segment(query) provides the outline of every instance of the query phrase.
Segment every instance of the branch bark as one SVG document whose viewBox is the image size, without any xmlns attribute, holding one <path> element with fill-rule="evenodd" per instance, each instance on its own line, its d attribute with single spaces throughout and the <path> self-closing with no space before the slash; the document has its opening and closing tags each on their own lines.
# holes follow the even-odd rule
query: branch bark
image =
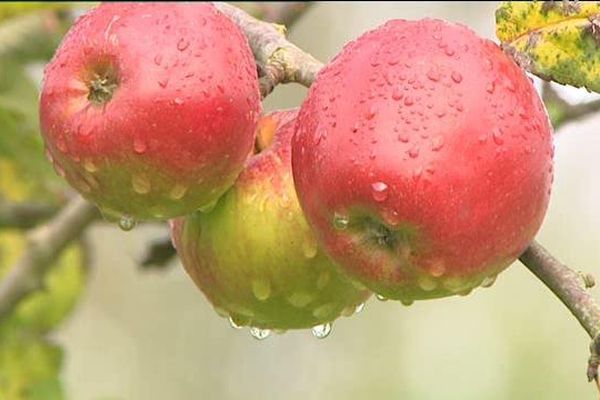
<svg viewBox="0 0 600 400">
<path fill-rule="evenodd" d="M 99 216 L 97 209 L 94 205 L 77 196 L 67 204 L 48 224 L 40 226 L 27 235 L 28 244 L 21 257 L 8 271 L 5 277 L 0 282 L 0 321 L 28 294 L 41 286 L 43 278 L 57 256 L 70 242 L 78 238 L 89 224 Z"/>
<path fill-rule="evenodd" d="M 5 228 L 28 229 L 33 227 L 40 223 L 40 222 L 49 218 L 57 211 L 57 208 L 47 203 L 36 202 L 16 203 L 5 202 L 0 200 L 0 228 Z"/>
<path fill-rule="evenodd" d="M 572 313 L 592 339 L 587 371 L 588 380 L 594 380 L 598 383 L 598 368 L 600 364 L 600 308 L 594 299 L 586 290 L 586 286 L 590 286 L 589 280 L 577 273 L 556 259 L 542 246 L 534 241 L 521 256 L 520 260 L 537 278 L 541 280 Z"/>
<path fill-rule="evenodd" d="M 227 3 L 218 2 L 214 5 L 230 18 L 242 29 L 248 40 L 257 63 L 262 72 L 261 83 L 261 94 L 265 97 L 273 90 L 276 85 L 294 82 L 309 88 L 323 64 L 293 44 L 286 40 L 284 27 L 258 20 L 240 9 Z"/>
</svg>

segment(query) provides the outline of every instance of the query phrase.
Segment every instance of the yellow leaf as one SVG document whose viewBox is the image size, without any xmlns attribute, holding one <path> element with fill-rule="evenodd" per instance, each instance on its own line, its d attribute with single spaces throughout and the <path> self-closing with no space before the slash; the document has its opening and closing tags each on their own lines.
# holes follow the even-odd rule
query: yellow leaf
<svg viewBox="0 0 600 400">
<path fill-rule="evenodd" d="M 600 2 L 503 2 L 496 11 L 496 33 L 505 51 L 510 54 L 521 67 L 542 78 L 577 87 L 584 87 L 591 91 L 600 92 Z"/>
</svg>

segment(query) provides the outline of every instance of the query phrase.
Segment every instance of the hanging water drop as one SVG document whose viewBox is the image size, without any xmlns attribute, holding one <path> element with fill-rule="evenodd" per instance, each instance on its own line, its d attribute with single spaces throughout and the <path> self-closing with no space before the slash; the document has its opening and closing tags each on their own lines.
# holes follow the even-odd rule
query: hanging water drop
<svg viewBox="0 0 600 400">
<path fill-rule="evenodd" d="M 318 339 L 323 339 L 327 337 L 331 333 L 332 327 L 330 323 L 320 324 L 322 325 L 313 326 L 311 330 L 314 337 Z"/>
<path fill-rule="evenodd" d="M 243 328 L 243 326 L 242 325 L 238 325 L 232 317 L 231 316 L 228 318 L 230 326 L 235 329 L 239 330 Z"/>
<path fill-rule="evenodd" d="M 252 337 L 258 340 L 263 340 L 269 337 L 271 333 L 272 332 L 268 329 L 263 329 L 255 327 L 251 327 L 250 329 L 250 333 Z"/>
<path fill-rule="evenodd" d="M 357 314 L 363 311 L 365 307 L 365 303 L 364 302 L 357 305 L 354 311 L 355 314 Z"/>
<path fill-rule="evenodd" d="M 401 299 L 400 301 L 402 305 L 407 306 L 411 306 L 414 302 L 414 300 L 408 299 Z"/>
<path fill-rule="evenodd" d="M 379 294 L 376 295 L 377 300 L 381 301 L 383 302 L 388 300 L 389 299 L 384 296 Z"/>
<path fill-rule="evenodd" d="M 135 228 L 137 222 L 133 217 L 126 215 L 124 215 L 119 219 L 118 224 L 119 228 L 124 231 L 130 231 Z"/>
</svg>

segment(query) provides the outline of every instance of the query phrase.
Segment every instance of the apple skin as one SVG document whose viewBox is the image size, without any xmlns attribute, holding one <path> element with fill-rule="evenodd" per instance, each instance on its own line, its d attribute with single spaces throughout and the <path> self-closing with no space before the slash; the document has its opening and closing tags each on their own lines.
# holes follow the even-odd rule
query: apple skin
<svg viewBox="0 0 600 400">
<path fill-rule="evenodd" d="M 303 329 L 330 322 L 365 301 L 370 294 L 363 288 L 357 288 L 346 278 L 337 273 L 337 269 L 318 247 L 314 236 L 309 228 L 298 204 L 292 179 L 290 145 L 297 109 L 274 112 L 261 118 L 259 125 L 259 137 L 270 137 L 269 131 L 275 133 L 274 143 L 251 158 L 233 186 L 218 202 L 215 208 L 207 214 L 199 212 L 171 221 L 173 240 L 184 268 L 220 315 L 230 316 L 237 325 L 247 325 L 263 329 Z"/>
<path fill-rule="evenodd" d="M 393 20 L 350 43 L 320 72 L 301 108 L 292 145 L 293 174 L 299 200 L 308 221 L 325 251 L 347 274 L 381 296 L 408 302 L 467 293 L 478 285 L 486 286 L 521 254 L 539 229 L 548 205 L 553 172 L 552 131 L 544 108 L 530 80 L 493 42 L 478 37 L 466 27 L 426 18 L 420 21 Z"/>
<path fill-rule="evenodd" d="M 176 3 L 104 3 L 83 16 L 73 25 L 45 70 L 40 103 L 40 124 L 48 155 L 58 173 L 85 197 L 94 202 L 108 215 L 127 216 L 139 219 L 163 219 L 186 214 L 215 201 L 232 185 L 252 150 L 256 123 L 262 109 L 255 63 L 247 41 L 236 25 L 209 3 L 188 4 Z"/>
</svg>

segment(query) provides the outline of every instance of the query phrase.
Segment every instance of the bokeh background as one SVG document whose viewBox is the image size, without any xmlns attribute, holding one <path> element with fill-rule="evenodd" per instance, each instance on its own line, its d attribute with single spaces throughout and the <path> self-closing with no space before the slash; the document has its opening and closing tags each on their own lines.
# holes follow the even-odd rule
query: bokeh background
<svg viewBox="0 0 600 400">
<path fill-rule="evenodd" d="M 257 341 L 245 330 L 233 330 L 225 319 L 219 318 L 175 260 L 162 270 L 146 270 L 137 265 L 149 242 L 163 236 L 164 228 L 154 225 L 139 226 L 131 232 L 122 232 L 116 226 L 96 225 L 90 230 L 91 264 L 87 285 L 72 315 L 50 337 L 64 349 L 63 367 L 60 375 L 66 398 L 80 400 L 242 399 L 246 400 L 379 399 L 487 399 L 597 399 L 597 389 L 584 379 L 589 339 L 582 328 L 557 299 L 518 262 L 498 277 L 496 284 L 488 289 L 478 289 L 468 296 L 416 303 L 409 307 L 390 301 L 370 300 L 362 313 L 336 321 L 330 337 L 318 341 L 307 331 L 293 332 Z M 600 275 L 600 135 L 600 114 L 565 126 L 556 133 L 555 179 L 551 204 L 538 240 L 569 266 Z M 414 19 L 431 17 L 464 23 L 483 36 L 494 39 L 494 12 L 498 2 L 317 2 L 291 27 L 288 38 L 324 62 L 332 58 L 346 42 L 392 18 Z M 307 90 L 297 85 L 280 86 L 265 102 L 266 110 L 298 106 Z M 597 98 L 582 90 L 559 87 L 560 93 L 572 103 Z M 600 299 L 600 290 L 594 287 L 593 294 Z"/>
</svg>

